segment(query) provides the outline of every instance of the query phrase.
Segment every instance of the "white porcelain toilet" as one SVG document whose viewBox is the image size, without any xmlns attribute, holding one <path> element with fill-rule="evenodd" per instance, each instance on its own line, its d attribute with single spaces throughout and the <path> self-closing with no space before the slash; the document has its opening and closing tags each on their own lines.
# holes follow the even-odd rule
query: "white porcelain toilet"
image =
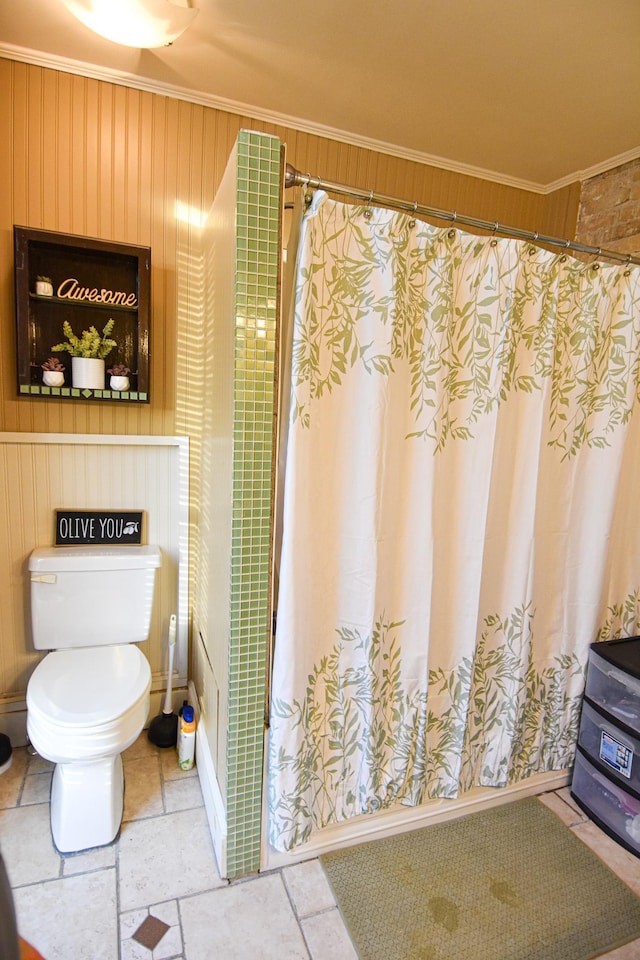
<svg viewBox="0 0 640 960">
<path fill-rule="evenodd" d="M 51 828 L 56 848 L 64 854 L 108 844 L 116 837 L 122 820 L 124 786 L 121 753 L 138 738 L 149 714 L 151 673 L 148 661 L 135 644 L 147 639 L 150 627 L 156 571 L 162 558 L 157 546 L 44 547 L 33 551 L 29 559 L 32 633 L 35 649 L 50 651 L 34 670 L 27 687 L 27 733 L 35 750 L 55 765 L 51 793 Z"/>
</svg>

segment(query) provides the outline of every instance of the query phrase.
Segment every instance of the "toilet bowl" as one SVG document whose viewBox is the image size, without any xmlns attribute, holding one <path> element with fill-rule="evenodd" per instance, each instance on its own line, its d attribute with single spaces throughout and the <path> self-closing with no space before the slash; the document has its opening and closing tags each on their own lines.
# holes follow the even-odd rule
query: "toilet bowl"
<svg viewBox="0 0 640 960">
<path fill-rule="evenodd" d="M 48 649 L 54 636 L 56 649 L 49 652 L 34 670 L 27 687 L 27 734 L 36 752 L 55 764 L 51 793 L 51 828 L 55 846 L 64 854 L 112 843 L 119 831 L 123 810 L 124 783 L 121 753 L 139 737 L 150 712 L 151 666 L 135 643 L 147 638 L 155 571 L 161 560 L 158 548 L 127 548 L 123 550 L 100 548 L 81 554 L 78 548 L 33 551 L 30 560 L 33 639 L 37 649 Z M 112 619 L 106 628 L 97 600 L 105 597 L 117 598 L 121 625 L 114 631 Z M 49 619 L 55 612 L 55 626 L 46 620 L 45 610 Z M 72 617 L 67 630 L 60 622 Z M 124 642 L 112 642 L 119 632 Z"/>
<path fill-rule="evenodd" d="M 27 691 L 27 732 L 32 745 L 41 756 L 56 764 L 51 790 L 51 825 L 54 842 L 60 852 L 69 852 L 110 843 L 118 833 L 123 813 L 123 778 L 120 754 L 138 738 L 149 715 L 151 674 L 147 660 L 135 645 L 95 647 L 50 652 L 33 672 Z"/>
</svg>

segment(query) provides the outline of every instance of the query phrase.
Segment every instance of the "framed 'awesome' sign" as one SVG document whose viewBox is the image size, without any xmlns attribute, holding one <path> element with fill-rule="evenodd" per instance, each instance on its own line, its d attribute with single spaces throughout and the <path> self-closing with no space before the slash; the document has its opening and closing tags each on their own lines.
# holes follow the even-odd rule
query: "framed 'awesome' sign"
<svg viewBox="0 0 640 960">
<path fill-rule="evenodd" d="M 55 546 L 122 544 L 142 544 L 143 511 L 117 511 L 55 510 Z"/>
<path fill-rule="evenodd" d="M 18 396 L 29 399 L 92 401 L 126 403 L 149 402 L 150 248 L 14 225 L 14 262 L 17 350 Z M 75 362 L 80 357 L 102 362 L 95 378 L 89 381 L 78 371 Z M 50 366 L 53 359 L 59 366 Z"/>
</svg>

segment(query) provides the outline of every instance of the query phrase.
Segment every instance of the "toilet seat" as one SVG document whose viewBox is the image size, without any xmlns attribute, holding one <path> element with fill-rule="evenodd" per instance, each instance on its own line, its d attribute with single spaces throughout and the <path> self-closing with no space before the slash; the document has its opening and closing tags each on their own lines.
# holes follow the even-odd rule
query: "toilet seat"
<svg viewBox="0 0 640 960">
<path fill-rule="evenodd" d="M 151 673 L 147 659 L 134 644 L 77 648 L 50 652 L 37 666 L 29 681 L 27 692 L 27 707 L 55 725 L 63 728 L 67 727 L 97 728 L 123 717 L 141 698 L 145 697 L 150 687 Z"/>
<path fill-rule="evenodd" d="M 136 740 L 148 717 L 150 702 L 151 671 L 147 660 L 135 645 L 123 645 L 94 648 L 78 648 L 53 652 L 47 655 L 36 668 L 27 686 L 27 733 L 32 744 L 39 754 L 54 763 L 83 762 L 98 760 L 120 753 Z"/>
</svg>

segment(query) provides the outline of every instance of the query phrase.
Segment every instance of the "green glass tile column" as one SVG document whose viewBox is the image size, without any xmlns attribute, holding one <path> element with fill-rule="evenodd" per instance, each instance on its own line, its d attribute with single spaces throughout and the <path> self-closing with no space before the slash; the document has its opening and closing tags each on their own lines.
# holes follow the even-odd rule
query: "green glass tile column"
<svg viewBox="0 0 640 960">
<path fill-rule="evenodd" d="M 265 692 L 270 612 L 269 608 L 274 396 L 281 198 L 280 141 L 272 136 L 241 130 L 237 143 L 236 266 L 235 308 L 233 450 L 229 680 L 227 754 L 227 873 L 230 879 L 259 869 L 260 852 Z"/>
</svg>

